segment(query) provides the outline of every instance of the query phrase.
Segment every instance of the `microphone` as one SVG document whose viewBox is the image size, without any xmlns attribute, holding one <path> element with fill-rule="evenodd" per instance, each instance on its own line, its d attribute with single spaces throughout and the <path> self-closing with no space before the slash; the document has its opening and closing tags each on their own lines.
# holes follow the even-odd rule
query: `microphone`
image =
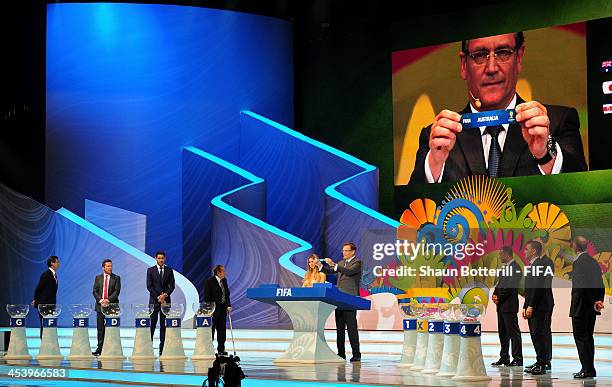
<svg viewBox="0 0 612 387">
<path fill-rule="evenodd" d="M 477 109 L 480 109 L 482 105 L 482 104 L 479 98 L 477 98 L 473 95 L 471 91 L 468 90 L 470 95 L 474 100 L 474 104 Z"/>
</svg>

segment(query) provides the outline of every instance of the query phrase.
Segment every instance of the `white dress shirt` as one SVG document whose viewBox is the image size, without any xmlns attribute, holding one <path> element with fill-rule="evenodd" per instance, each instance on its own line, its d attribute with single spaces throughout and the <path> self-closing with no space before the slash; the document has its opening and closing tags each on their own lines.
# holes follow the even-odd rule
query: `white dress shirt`
<svg viewBox="0 0 612 387">
<path fill-rule="evenodd" d="M 356 257 L 354 256 L 346 260 L 344 267 L 345 266 L 346 266 Z M 338 268 L 338 264 L 335 264 L 334 269 L 335 272 L 339 271 L 337 270 Z"/>
<path fill-rule="evenodd" d="M 485 168 L 488 168 L 488 162 L 489 152 L 492 140 L 491 135 L 486 130 L 486 126 L 480 127 L 485 163 Z M 435 181 L 434 180 L 432 172 L 429 166 L 429 158 L 430 152 L 428 152 L 425 161 L 425 174 L 428 183 L 441 182 L 444 170 L 444 164 L 442 167 L 439 178 Z M 562 150 L 557 142 L 556 144 L 557 155 L 554 162 L 551 174 L 556 174 L 560 173 L 563 162 Z M 504 124 L 501 126 L 505 129 L 499 132 L 498 140 L 502 154 L 504 147 L 505 141 L 510 124 Z M 515 108 L 517 100 L 516 93 L 509 105 L 506 108 L 506 110 Z M 479 112 L 474 108 L 470 101 L 470 108 L 473 114 Z M 546 175 L 539 164 L 538 167 L 542 175 Z"/>
</svg>

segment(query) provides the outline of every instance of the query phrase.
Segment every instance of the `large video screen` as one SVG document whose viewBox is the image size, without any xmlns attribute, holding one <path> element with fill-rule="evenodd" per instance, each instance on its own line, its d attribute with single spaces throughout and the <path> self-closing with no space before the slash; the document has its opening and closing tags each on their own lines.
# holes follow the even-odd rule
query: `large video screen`
<svg viewBox="0 0 612 387">
<path fill-rule="evenodd" d="M 607 133 L 612 126 L 612 46 L 611 42 L 612 18 L 606 18 L 571 24 L 491 36 L 478 37 L 446 44 L 395 51 L 392 55 L 394 182 L 396 186 L 457 181 L 467 176 L 482 175 L 502 177 L 560 174 L 612 168 L 612 160 L 606 156 L 610 143 Z"/>
</svg>

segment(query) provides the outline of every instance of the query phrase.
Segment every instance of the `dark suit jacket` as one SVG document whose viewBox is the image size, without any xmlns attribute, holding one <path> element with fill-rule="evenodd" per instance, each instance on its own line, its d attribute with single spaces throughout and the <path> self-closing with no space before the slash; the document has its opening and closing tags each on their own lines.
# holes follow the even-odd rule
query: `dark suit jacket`
<svg viewBox="0 0 612 387">
<path fill-rule="evenodd" d="M 573 263 L 572 278 L 572 282 L 571 303 L 569 316 L 574 317 L 585 318 L 592 315 L 597 315 L 602 314 L 594 309 L 595 302 L 600 300 L 603 301 L 605 291 L 602 278 L 601 268 L 594 258 L 587 253 L 581 253 Z"/>
<path fill-rule="evenodd" d="M 576 109 L 557 105 L 545 105 L 550 121 L 550 133 L 556 140 L 562 150 L 563 156 L 562 172 L 575 172 L 587 170 L 579 129 L 579 118 Z M 472 175 L 488 175 L 485 163 L 481 130 L 477 127 L 462 130 L 457 136 L 455 145 L 450 152 L 445 164 L 442 178 L 442 182 L 453 182 Z M 527 144 L 522 135 L 520 124 L 516 123 L 509 125 L 506 137 L 497 177 L 506 177 L 532 175 L 541 175 L 538 165 L 529 150 Z M 426 183 L 425 166 L 425 161 L 429 148 L 431 125 L 422 130 L 419 139 L 419 148 L 417 152 L 414 170 L 409 183 Z M 472 113 L 469 104 L 459 114 Z M 517 96 L 517 104 L 526 102 Z"/>
<path fill-rule="evenodd" d="M 527 309 L 527 307 L 531 306 L 534 312 L 552 312 L 554 305 L 554 299 L 552 291 L 552 285 L 553 275 L 546 275 L 546 269 L 542 269 L 540 273 L 533 271 L 525 275 L 525 299 L 523 309 Z M 545 255 L 536 259 L 531 266 L 550 267 L 554 274 L 554 263 L 550 258 Z"/>
<path fill-rule="evenodd" d="M 214 275 L 206 281 L 205 288 L 205 302 L 215 302 L 216 306 L 215 309 L 215 313 L 224 310 L 228 307 L 231 307 L 230 296 L 230 291 L 227 282 L 226 278 L 222 279 L 221 282 L 224 286 L 226 295 L 225 299 L 225 303 L 222 303 L 222 290 L 216 277 Z"/>
<path fill-rule="evenodd" d="M 165 264 L 164 267 L 164 273 L 163 278 L 160 278 L 159 270 L 157 265 L 147 268 L 147 277 L 146 284 L 150 295 L 149 304 L 160 305 L 157 298 L 160 294 L 165 293 L 169 296 L 166 297 L 166 303 L 171 303 L 171 294 L 175 288 L 175 280 L 173 270 Z"/>
<path fill-rule="evenodd" d="M 121 287 L 121 283 L 120 276 L 113 273 L 110 275 L 109 282 L 107 292 L 109 303 L 119 303 L 119 298 Z M 104 287 L 104 274 L 100 274 L 95 277 L 93 288 L 93 295 L 96 301 L 95 308 L 96 312 L 101 312 L 101 308 L 100 301 L 103 297 Z"/>
<path fill-rule="evenodd" d="M 50 269 L 46 269 L 41 275 L 39 281 L 35 290 L 34 294 L 35 308 L 40 304 L 56 304 L 56 296 L 58 288 L 58 285 L 55 280 L 53 273 Z"/>
<path fill-rule="evenodd" d="M 321 271 L 327 274 L 333 274 L 337 275 L 337 280 L 336 285 L 338 289 L 344 292 L 358 297 L 362 278 L 362 262 L 355 256 L 348 265 L 345 265 L 345 260 L 343 259 L 339 262 L 337 272 L 334 271 L 334 267 L 324 264 Z"/>
<path fill-rule="evenodd" d="M 509 265 L 511 268 L 513 275 L 511 276 L 500 276 L 497 286 L 494 290 L 493 294 L 498 296 L 497 310 L 506 313 L 517 313 L 519 308 L 518 295 L 518 291 L 522 275 L 522 272 L 519 265 L 513 260 Z"/>
</svg>

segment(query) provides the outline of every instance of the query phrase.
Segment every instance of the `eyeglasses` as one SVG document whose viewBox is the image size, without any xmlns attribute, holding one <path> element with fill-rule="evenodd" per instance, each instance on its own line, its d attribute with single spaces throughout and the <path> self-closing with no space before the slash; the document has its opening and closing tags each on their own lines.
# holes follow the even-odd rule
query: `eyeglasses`
<svg viewBox="0 0 612 387">
<path fill-rule="evenodd" d="M 344 250 L 343 248 L 342 252 L 351 252 L 354 250 Z"/>
<path fill-rule="evenodd" d="M 482 51 L 477 51 L 467 54 L 477 65 L 481 65 L 489 61 L 491 55 L 491 51 L 481 50 Z M 500 62 L 507 62 L 512 56 L 516 50 L 511 48 L 501 48 L 493 51 L 493 55 L 496 60 Z"/>
</svg>

